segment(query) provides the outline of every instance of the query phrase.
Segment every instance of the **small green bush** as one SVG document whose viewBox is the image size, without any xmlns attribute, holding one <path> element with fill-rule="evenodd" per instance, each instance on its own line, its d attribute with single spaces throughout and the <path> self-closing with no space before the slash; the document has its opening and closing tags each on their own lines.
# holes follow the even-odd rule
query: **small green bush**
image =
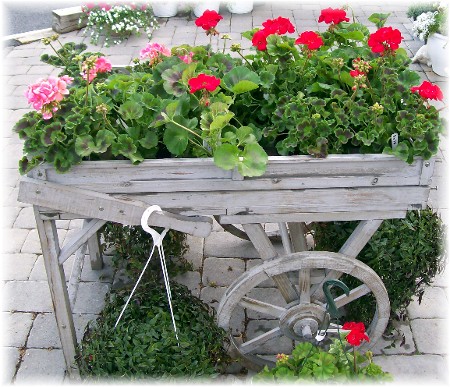
<svg viewBox="0 0 450 387">
<path fill-rule="evenodd" d="M 114 330 L 114 325 L 129 295 L 129 290 L 122 290 L 112 294 L 100 316 L 92 326 L 88 326 L 79 348 L 80 353 L 79 364 L 82 375 L 88 380 L 100 380 L 109 378 L 132 379 L 157 378 L 190 378 L 204 376 L 212 376 L 219 373 L 221 365 L 226 365 L 227 356 L 223 346 L 227 336 L 224 331 L 217 327 L 212 310 L 198 298 L 193 296 L 185 286 L 171 282 L 174 312 L 180 344 L 178 347 L 173 327 L 164 285 L 153 282 L 139 285 L 118 326 Z"/>
<path fill-rule="evenodd" d="M 419 211 L 409 211 L 405 219 L 396 219 L 384 220 L 380 227 L 360 253 L 357 258 L 372 268 L 383 280 L 391 302 L 391 320 L 397 318 L 405 319 L 406 314 L 406 308 L 410 303 L 413 296 L 417 296 L 420 302 L 426 286 L 430 285 L 435 275 L 441 272 L 445 266 L 445 228 L 439 216 L 431 209 Z M 314 236 L 317 250 L 337 252 L 355 228 L 358 222 L 329 222 L 316 224 L 314 228 Z M 362 321 L 367 325 L 371 320 L 374 314 L 375 302 L 374 297 L 370 294 L 347 305 L 346 314 L 348 320 Z M 349 286 L 357 286 L 353 277 L 344 276 L 340 279 Z"/>
<path fill-rule="evenodd" d="M 414 4 L 409 7 L 407 11 L 407 17 L 411 18 L 415 21 L 419 15 L 423 13 L 429 12 L 433 12 L 438 11 L 438 3 L 422 3 L 418 4 Z"/>
<path fill-rule="evenodd" d="M 147 260 L 153 245 L 151 236 L 147 233 L 139 226 L 128 226 L 110 222 L 105 225 L 101 232 L 101 237 L 104 241 L 105 248 L 113 248 L 113 264 L 116 269 L 124 269 L 126 274 L 133 279 L 137 279 Z M 187 248 L 186 239 L 186 235 L 170 229 L 164 238 L 163 243 L 169 275 L 174 276 L 192 269 L 192 265 L 183 258 Z M 156 251 L 143 278 L 148 281 L 153 281 L 158 280 L 161 276 L 161 272 L 159 260 Z M 155 228 L 156 231 L 161 232 L 161 228 Z"/>
</svg>

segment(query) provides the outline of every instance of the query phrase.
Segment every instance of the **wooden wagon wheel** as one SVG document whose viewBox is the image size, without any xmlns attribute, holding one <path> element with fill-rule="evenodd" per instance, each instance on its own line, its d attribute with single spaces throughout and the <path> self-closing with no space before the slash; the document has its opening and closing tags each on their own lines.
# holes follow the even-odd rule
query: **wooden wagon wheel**
<svg viewBox="0 0 450 387">
<path fill-rule="evenodd" d="M 370 348 L 380 337 L 386 328 L 389 319 L 390 307 L 388 295 L 381 279 L 370 267 L 358 260 L 339 253 L 323 252 L 299 252 L 285 255 L 279 258 L 268 260 L 244 273 L 232 283 L 223 297 L 218 309 L 218 325 L 230 332 L 230 340 L 241 356 L 260 367 L 274 362 L 259 350 L 262 346 L 271 344 L 270 340 L 285 337 L 292 341 L 303 341 L 312 339 L 321 325 L 326 313 L 326 303 L 322 301 L 320 284 L 313 284 L 311 273 L 317 269 L 323 270 L 325 274 L 329 272 L 336 272 L 345 273 L 359 280 L 362 284 L 351 290 L 349 296 L 340 296 L 335 298 L 336 307 L 341 307 L 371 292 L 376 300 L 376 310 L 367 332 L 372 341 L 364 349 Z M 249 311 L 256 312 L 265 317 L 276 321 L 275 327 L 253 337 L 236 339 L 236 332 L 231 331 L 231 322 L 235 314 L 244 308 L 246 314 Z M 277 305 L 266 300 L 258 300 L 254 295 L 261 291 L 261 284 L 269 279 L 273 279 L 276 284 L 282 278 L 292 280 L 293 276 L 297 278 L 298 284 L 294 286 L 297 297 L 290 302 L 283 301 L 282 305 Z"/>
</svg>

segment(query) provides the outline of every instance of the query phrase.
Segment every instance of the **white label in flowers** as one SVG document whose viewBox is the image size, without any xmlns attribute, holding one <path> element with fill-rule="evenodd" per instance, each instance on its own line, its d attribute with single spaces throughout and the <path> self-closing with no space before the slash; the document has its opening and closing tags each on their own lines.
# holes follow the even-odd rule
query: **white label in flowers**
<svg viewBox="0 0 450 387">
<path fill-rule="evenodd" d="M 393 133 L 391 137 L 392 149 L 395 149 L 397 147 L 398 143 L 398 133 Z"/>
</svg>

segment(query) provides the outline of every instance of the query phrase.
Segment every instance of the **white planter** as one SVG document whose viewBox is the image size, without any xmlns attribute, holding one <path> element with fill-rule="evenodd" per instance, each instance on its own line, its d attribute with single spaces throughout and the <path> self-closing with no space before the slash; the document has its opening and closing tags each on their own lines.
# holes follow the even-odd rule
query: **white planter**
<svg viewBox="0 0 450 387">
<path fill-rule="evenodd" d="M 209 10 L 219 12 L 220 5 L 220 1 L 205 1 L 197 3 L 196 3 L 193 9 L 194 14 L 196 17 L 200 17 L 204 12 L 205 10 Z"/>
<path fill-rule="evenodd" d="M 428 51 L 428 55 L 431 60 L 432 66 L 433 71 L 440 76 L 449 77 L 449 60 L 448 60 L 450 52 L 449 41 L 449 37 L 436 33 L 429 35 L 427 43 Z"/>
<path fill-rule="evenodd" d="M 230 13 L 239 14 L 249 13 L 252 12 L 253 8 L 253 0 L 242 0 L 240 1 L 231 1 L 227 3 L 227 9 L 228 9 Z"/>
<path fill-rule="evenodd" d="M 158 2 L 152 3 L 152 7 L 154 15 L 157 17 L 171 17 L 176 15 L 178 10 L 178 3 L 171 1 L 167 0 L 166 2 Z"/>
</svg>

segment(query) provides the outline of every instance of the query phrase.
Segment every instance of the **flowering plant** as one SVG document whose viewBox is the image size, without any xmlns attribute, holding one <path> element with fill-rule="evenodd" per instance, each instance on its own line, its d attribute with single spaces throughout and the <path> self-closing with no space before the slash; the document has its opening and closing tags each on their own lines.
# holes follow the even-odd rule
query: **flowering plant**
<svg viewBox="0 0 450 387">
<path fill-rule="evenodd" d="M 53 163 L 58 171 L 63 172 L 82 160 L 126 158 L 137 164 L 145 158 L 181 157 L 213 157 L 216 166 L 228 170 L 236 168 L 243 176 L 256 176 L 264 173 L 269 155 L 307 154 L 316 157 L 325 157 L 330 153 L 382 153 L 393 154 L 410 163 L 416 155 L 427 159 L 437 152 L 439 136 L 445 126 L 436 107 L 430 104 L 430 100 L 442 101 L 443 97 L 438 86 L 420 82 L 419 75 L 408 68 L 410 60 L 401 45 L 401 32 L 385 25 L 388 14 L 374 14 L 369 18 L 378 28 L 371 34 L 366 26 L 351 20 L 344 9 L 323 9 L 319 21 L 329 25 L 325 32 L 306 31 L 298 35 L 289 19 L 281 16 L 264 22 L 261 27 L 242 34 L 253 43 L 252 53 L 246 54 L 239 44 L 232 43 L 227 49 L 228 34 L 223 35 L 224 48 L 213 51 L 211 45 L 194 47 L 183 45 L 169 49 L 160 44 L 150 43 L 143 47 L 134 65 L 125 72 L 110 71 L 102 73 L 95 66 L 102 53 L 82 53 L 82 46 L 66 44 L 46 61 L 64 68 L 61 75 L 73 77 L 69 95 L 55 102 L 58 110 L 49 117 L 36 112 L 27 113 L 15 128 L 25 141 L 20 171 L 24 172 L 43 161 Z M 213 11 L 208 11 L 195 22 L 211 38 L 219 34 L 221 16 Z M 85 69 L 90 66 L 90 80 Z"/>
<path fill-rule="evenodd" d="M 80 19 L 80 24 L 87 20 L 85 33 L 90 33 L 91 43 L 97 44 L 101 35 L 105 35 L 105 47 L 111 43 L 118 44 L 133 34 L 140 35 L 140 30 L 142 27 L 150 40 L 153 31 L 159 27 L 158 21 L 154 16 L 151 8 L 146 4 L 138 4 L 132 3 L 111 5 L 106 3 L 101 3 L 97 4 L 91 3 L 86 3 L 82 8 L 83 13 Z"/>
<path fill-rule="evenodd" d="M 296 381 L 302 380 L 313 381 L 331 381 L 335 382 L 348 380 L 361 381 L 391 381 L 393 377 L 373 362 L 372 352 L 368 351 L 363 355 L 354 348 L 360 345 L 362 340 L 369 340 L 363 323 L 348 322 L 344 324 L 339 338 L 334 338 L 327 351 L 309 342 L 302 342 L 296 346 L 291 355 L 279 354 L 275 365 L 272 369 L 267 366 L 252 379 L 257 382 Z M 349 346 L 353 348 L 353 353 L 347 352 Z"/>
<path fill-rule="evenodd" d="M 448 5 L 443 2 L 442 3 L 428 4 L 417 6 L 411 6 L 408 10 L 407 15 L 413 19 L 413 34 L 421 40 L 426 42 L 430 34 L 438 32 L 444 35 L 448 35 Z"/>
</svg>

